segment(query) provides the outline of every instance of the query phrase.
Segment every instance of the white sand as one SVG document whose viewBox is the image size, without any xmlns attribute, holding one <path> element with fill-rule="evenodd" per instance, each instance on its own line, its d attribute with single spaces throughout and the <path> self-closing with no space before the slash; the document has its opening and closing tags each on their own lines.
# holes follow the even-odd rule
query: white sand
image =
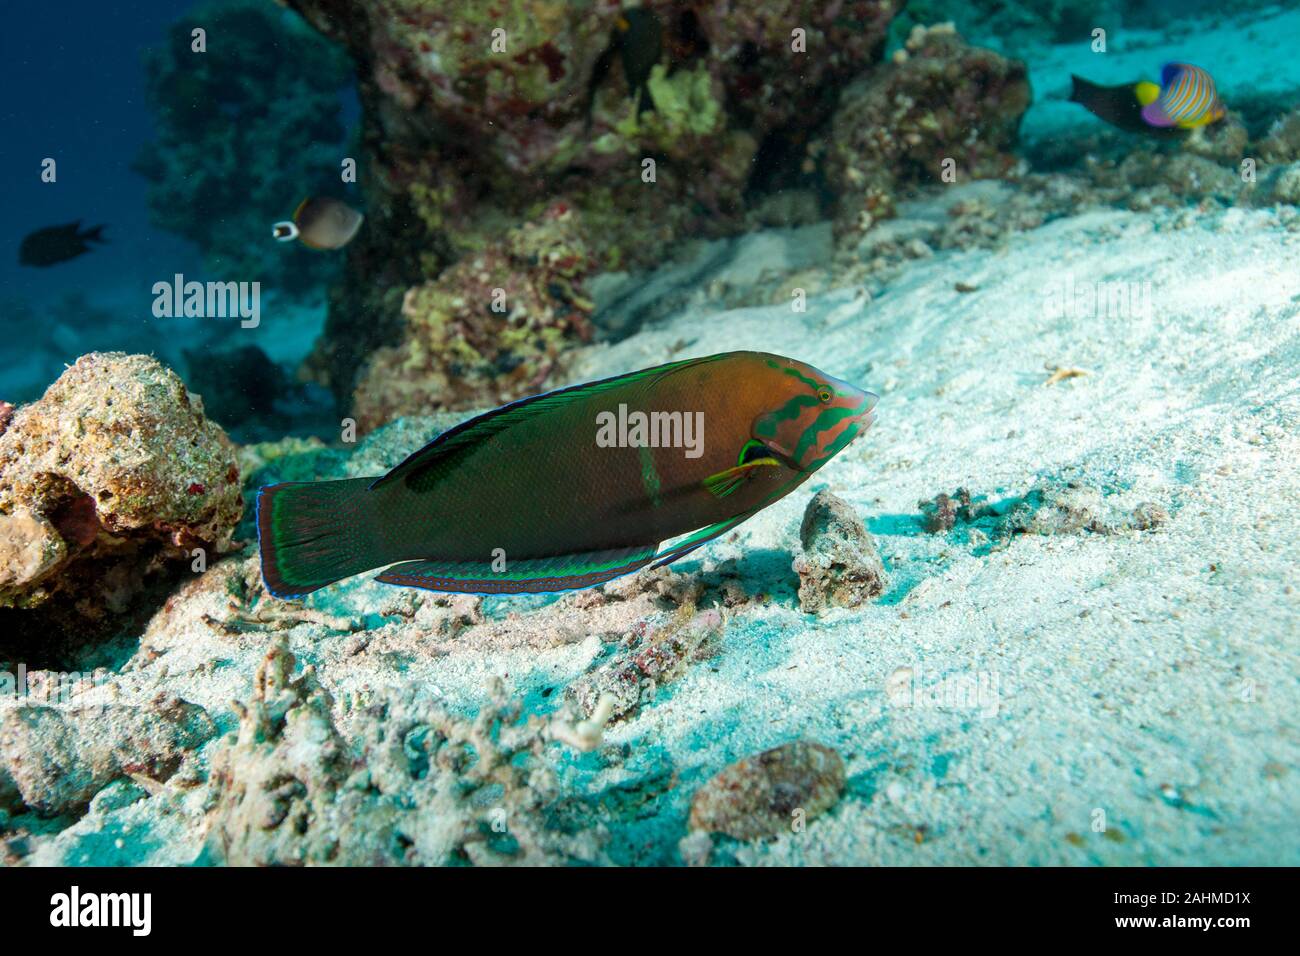
<svg viewBox="0 0 1300 956">
<path fill-rule="evenodd" d="M 818 476 L 866 515 L 894 576 L 894 588 L 877 607 L 815 621 L 782 607 L 729 633 L 718 673 L 697 673 L 623 733 L 629 740 L 666 747 L 677 766 L 714 765 L 802 734 L 842 749 L 859 792 L 830 819 L 754 853 L 773 861 L 884 863 L 1300 863 L 1297 713 L 1300 640 L 1300 386 L 1300 238 L 1269 214 L 1232 212 L 1202 218 L 1171 214 L 1159 222 L 1119 211 L 1084 215 L 1014 238 L 1006 252 L 945 255 L 916 265 L 879 300 L 863 309 L 848 291 L 831 296 L 803 318 L 778 308 L 689 317 L 611 349 L 592 373 L 644 364 L 678 336 L 695 338 L 685 355 L 746 346 L 784 352 L 881 391 L 880 424 Z M 1165 528 L 1147 533 L 1017 538 L 1007 549 L 975 557 L 960 528 L 947 538 L 925 535 L 915 523 L 917 501 L 963 485 L 994 500 L 1022 494 L 1040 477 L 1081 480 L 1121 502 L 1159 501 L 1173 514 Z M 1076 282 L 1151 281 L 1151 316 L 1046 317 L 1044 300 L 1068 273 Z M 995 708 L 895 708 L 886 701 L 885 681 L 899 667 L 913 667 L 921 687 L 963 676 L 996 688 Z M 791 547 L 806 494 L 798 494 L 745 525 L 740 545 L 712 549 L 720 557 Z M 1089 375 L 1044 387 L 1046 364 L 1087 368 Z M 1109 839 L 1091 831 L 1096 810 L 1104 810 Z M 953 291 L 956 279 L 980 287 L 968 295 Z"/>
</svg>

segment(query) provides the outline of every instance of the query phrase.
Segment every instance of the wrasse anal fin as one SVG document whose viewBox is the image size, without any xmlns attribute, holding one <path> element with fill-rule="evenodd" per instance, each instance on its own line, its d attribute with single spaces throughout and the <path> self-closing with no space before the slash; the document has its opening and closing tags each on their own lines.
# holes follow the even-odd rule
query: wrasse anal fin
<svg viewBox="0 0 1300 956">
<path fill-rule="evenodd" d="M 492 561 L 410 561 L 394 565 L 375 579 L 380 582 L 444 592 L 485 594 L 550 593 L 594 586 L 638 570 L 656 558 L 657 544 L 636 547 L 513 561 L 507 558 L 503 570 L 494 570 Z"/>
</svg>

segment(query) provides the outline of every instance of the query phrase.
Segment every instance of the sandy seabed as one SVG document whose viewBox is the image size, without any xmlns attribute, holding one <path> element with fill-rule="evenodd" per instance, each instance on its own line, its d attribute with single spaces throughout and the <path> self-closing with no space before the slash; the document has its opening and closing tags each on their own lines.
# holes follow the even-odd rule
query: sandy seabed
<svg viewBox="0 0 1300 956">
<path fill-rule="evenodd" d="M 1001 249 L 946 252 L 914 261 L 875 298 L 851 287 L 811 298 L 803 314 L 783 305 L 716 312 L 695 306 L 579 360 L 577 381 L 676 359 L 747 347 L 794 356 L 881 394 L 878 424 L 800 490 L 672 570 L 688 576 L 725 570 L 761 599 L 729 612 L 713 652 L 605 732 L 605 752 L 556 761 L 561 791 L 633 793 L 644 781 L 665 781 L 634 808 L 604 818 L 615 863 L 679 863 L 692 792 L 727 763 L 800 737 L 832 747 L 845 759 L 847 783 L 838 803 L 802 830 L 747 844 L 719 839 L 712 861 L 751 864 L 1299 864 L 1300 581 L 1300 231 L 1293 213 L 1270 210 L 1089 212 L 1013 236 Z M 346 737 L 378 694 L 428 697 L 466 715 L 484 705 L 489 678 L 498 674 L 530 714 L 553 709 L 552 691 L 576 681 L 628 621 L 574 597 L 487 601 L 450 630 L 441 624 L 457 607 L 411 615 L 429 596 L 357 579 L 311 598 L 310 607 L 358 622 L 359 631 L 308 621 L 280 632 L 302 665 L 314 665 Z M 223 733 L 237 727 L 231 699 L 247 700 L 271 636 L 212 627 L 230 601 L 223 587 L 194 582 L 149 626 L 128 665 L 84 699 L 143 704 L 165 691 L 205 708 Z M 210 824 L 204 786 L 163 795 L 120 790 L 79 818 L 33 827 L 30 863 L 189 863 L 201 859 Z M 849 502 L 867 523 L 889 571 L 886 593 L 862 608 L 809 615 L 798 610 L 792 566 L 803 507 L 822 486 Z M 1042 493 L 1067 497 L 1092 517 L 1086 526 L 999 536 L 996 514 Z M 963 487 L 995 517 L 927 532 L 920 503 Z M 386 455 L 399 458 L 425 438 L 417 422 Z M 370 473 L 392 463 L 361 448 L 354 470 Z M 219 739 L 214 739 L 190 759 L 200 778 Z"/>
</svg>

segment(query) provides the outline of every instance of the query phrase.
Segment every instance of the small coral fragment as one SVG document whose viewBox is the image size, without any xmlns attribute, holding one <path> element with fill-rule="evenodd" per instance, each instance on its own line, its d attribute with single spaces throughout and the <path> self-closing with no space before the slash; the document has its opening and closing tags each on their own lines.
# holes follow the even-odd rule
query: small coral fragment
<svg viewBox="0 0 1300 956">
<path fill-rule="evenodd" d="M 1062 381 L 1091 374 L 1088 370 L 1074 367 L 1049 365 L 1045 369 L 1050 373 L 1048 378 L 1043 382 L 1044 386 L 1050 386 Z"/>
<path fill-rule="evenodd" d="M 657 687 L 679 678 L 691 661 L 707 655 L 711 643 L 722 627 L 722 618 L 718 611 L 708 611 L 697 615 L 693 605 L 686 603 L 666 626 L 626 635 L 613 657 L 573 683 L 566 693 L 584 715 L 592 718 L 603 705 L 611 705 L 610 719 L 622 718 L 632 713 L 653 696 Z"/>
<path fill-rule="evenodd" d="M 873 539 L 860 518 L 850 505 L 824 488 L 809 502 L 802 522 L 800 534 L 802 550 L 794 559 L 793 568 L 801 580 L 798 593 L 801 609 L 806 613 L 816 613 L 832 607 L 855 608 L 883 593 L 887 584 L 887 575 Z"/>
</svg>

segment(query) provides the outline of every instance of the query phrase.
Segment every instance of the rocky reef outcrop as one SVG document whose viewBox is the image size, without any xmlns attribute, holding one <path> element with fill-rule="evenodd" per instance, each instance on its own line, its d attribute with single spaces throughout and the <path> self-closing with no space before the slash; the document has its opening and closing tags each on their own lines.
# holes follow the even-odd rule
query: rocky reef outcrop
<svg viewBox="0 0 1300 956">
<path fill-rule="evenodd" d="M 836 230 L 840 238 L 860 236 L 879 220 L 893 215 L 898 193 L 907 185 L 1003 178 L 1018 162 L 1012 151 L 1021 118 L 1032 98 L 1025 64 L 964 42 L 949 23 L 929 28 L 917 27 L 892 61 L 845 94 L 835 114 L 832 131 L 825 146 L 827 178 L 837 195 Z"/>
<path fill-rule="evenodd" d="M 536 393 L 555 371 L 569 346 L 591 339 L 590 304 L 583 283 L 594 262 L 576 213 L 561 202 L 548 208 L 539 220 L 511 230 L 479 252 L 467 256 L 432 281 L 407 290 L 402 304 L 403 326 L 399 343 L 377 349 L 364 367 L 354 394 L 353 411 L 363 432 L 403 415 L 427 414 L 440 409 L 460 409 L 497 405 Z"/>
<path fill-rule="evenodd" d="M 744 228 L 751 187 L 783 168 L 797 169 L 814 131 L 829 118 L 843 84 L 878 63 L 895 6 L 890 0 L 848 0 L 830 5 L 800 0 L 706 4 L 661 0 L 629 9 L 607 0 L 587 6 L 516 0 L 500 5 L 430 3 L 425 0 L 290 0 L 289 5 L 326 36 L 346 46 L 356 64 L 364 127 L 361 170 L 369 227 L 349 249 L 348 278 L 332 297 L 329 325 L 308 369 L 347 406 L 370 353 L 403 340 L 407 290 L 435 279 L 453 262 L 485 253 L 509 228 L 538 219 L 554 201 L 563 201 L 600 240 L 595 265 L 606 269 L 657 263 L 680 237 L 729 235 Z"/>
<path fill-rule="evenodd" d="M 92 635 L 138 607 L 141 596 L 154 586 L 228 549 L 242 510 L 240 474 L 233 446 L 220 427 L 204 418 L 202 403 L 175 374 L 148 356 L 91 352 L 69 367 L 38 401 L 16 410 L 0 437 L 0 611 L 10 636 L 27 635 L 45 645 Z"/>
</svg>

